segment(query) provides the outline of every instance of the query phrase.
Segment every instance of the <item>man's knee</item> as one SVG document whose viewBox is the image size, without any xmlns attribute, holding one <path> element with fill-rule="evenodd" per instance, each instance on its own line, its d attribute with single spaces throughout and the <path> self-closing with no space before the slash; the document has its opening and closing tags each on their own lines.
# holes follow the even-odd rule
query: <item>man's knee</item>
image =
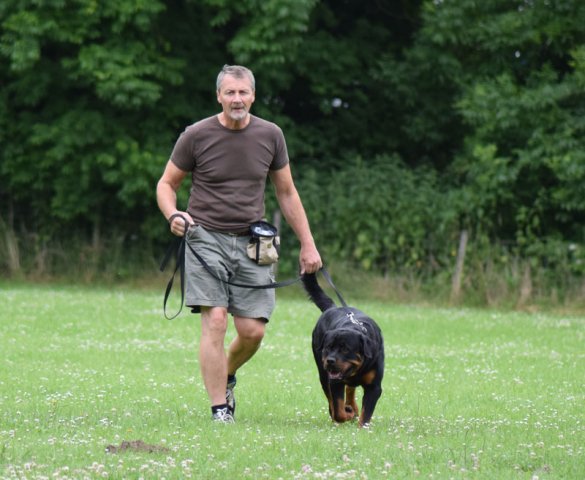
<svg viewBox="0 0 585 480">
<path fill-rule="evenodd" d="M 228 323 L 227 320 L 227 313 L 226 309 L 218 307 L 214 307 L 212 308 L 206 308 L 202 309 L 202 316 L 203 332 L 215 335 L 220 334 L 225 335 Z"/>
<path fill-rule="evenodd" d="M 241 318 L 236 327 L 239 337 L 243 340 L 250 343 L 259 344 L 264 337 L 265 333 L 265 323 L 259 320 L 253 319 L 247 319 L 243 320 Z"/>
<path fill-rule="evenodd" d="M 253 329 L 248 332 L 247 340 L 253 343 L 259 343 L 263 340 L 265 332 L 264 326 L 262 325 L 261 327 Z"/>
</svg>

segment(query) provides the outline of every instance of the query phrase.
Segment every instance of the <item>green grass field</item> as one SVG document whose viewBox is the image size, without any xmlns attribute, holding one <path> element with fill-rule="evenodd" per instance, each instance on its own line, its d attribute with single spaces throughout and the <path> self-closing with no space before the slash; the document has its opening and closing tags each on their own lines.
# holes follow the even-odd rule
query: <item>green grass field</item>
<svg viewBox="0 0 585 480">
<path fill-rule="evenodd" d="M 8 285 L 0 283 L 0 477 L 20 479 L 110 478 L 285 479 L 469 478 L 488 479 L 585 479 L 585 317 L 434 308 L 360 301 L 346 291 L 347 300 L 376 318 L 385 335 L 386 369 L 382 395 L 369 430 L 359 430 L 355 423 L 336 426 L 330 422 L 310 349 L 311 332 L 318 310 L 301 296 L 281 296 L 261 350 L 238 374 L 236 425 L 213 425 L 197 362 L 199 317 L 186 312 L 172 322 L 164 319 L 161 309 L 163 285 L 160 292 L 119 289 Z M 106 446 L 141 440 L 140 447 L 107 452 Z"/>
</svg>

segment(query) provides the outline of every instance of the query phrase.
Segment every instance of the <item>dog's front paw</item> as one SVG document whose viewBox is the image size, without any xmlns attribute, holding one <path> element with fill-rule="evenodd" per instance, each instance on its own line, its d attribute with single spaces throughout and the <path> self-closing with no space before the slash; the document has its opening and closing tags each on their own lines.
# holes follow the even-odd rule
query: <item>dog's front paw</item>
<svg viewBox="0 0 585 480">
<path fill-rule="evenodd" d="M 333 421 L 337 423 L 344 423 L 353 420 L 357 418 L 356 412 L 354 412 L 351 406 L 347 405 L 340 408 L 339 410 L 335 411 L 332 417 Z"/>
<path fill-rule="evenodd" d="M 345 405 L 345 407 L 346 421 L 355 420 L 358 416 L 358 412 L 354 410 L 354 408 L 350 405 Z"/>
</svg>

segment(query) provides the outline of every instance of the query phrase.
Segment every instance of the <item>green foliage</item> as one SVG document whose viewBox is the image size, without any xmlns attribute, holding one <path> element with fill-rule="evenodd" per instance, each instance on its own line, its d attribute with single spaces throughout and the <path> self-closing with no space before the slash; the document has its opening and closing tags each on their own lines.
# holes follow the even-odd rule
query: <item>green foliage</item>
<svg viewBox="0 0 585 480">
<path fill-rule="evenodd" d="M 1 97 L 4 131 L 0 176 L 4 181 L 0 194 L 17 200 L 18 215 L 27 210 L 27 224 L 35 229 L 53 235 L 74 221 L 79 226 L 131 219 L 139 205 L 141 210 L 152 207 L 153 186 L 162 168 L 161 155 L 167 154 L 172 138 L 167 125 L 153 131 L 156 122 L 143 119 L 149 114 L 155 116 L 158 109 L 165 108 L 163 90 L 181 85 L 184 60 L 169 56 L 165 43 L 151 31 L 165 7 L 161 2 L 80 2 L 65 8 L 64 2 L 7 1 L 1 11 L 0 59 L 7 68 L 1 75 L 4 85 Z M 162 112 L 161 121 L 168 116 Z"/>
<path fill-rule="evenodd" d="M 530 242 L 541 237 L 565 235 L 568 240 L 579 241 L 583 239 L 583 229 L 574 223 L 585 213 L 583 197 L 585 180 L 584 132 L 581 112 L 584 96 L 570 73 L 560 82 L 552 71 L 546 69 L 529 78 L 527 84 L 519 85 L 507 74 L 475 84 L 460 100 L 459 108 L 466 121 L 474 127 L 474 134 L 467 142 L 473 150 L 469 155 L 460 157 L 455 165 L 466 180 L 462 188 L 476 198 L 471 201 L 478 207 L 478 215 L 493 219 L 500 216 L 501 224 L 492 224 L 501 235 Z"/>
<path fill-rule="evenodd" d="M 387 272 L 403 268 L 421 272 L 431 272 L 437 261 L 435 257 L 445 246 L 439 232 L 449 224 L 448 210 L 441 205 L 442 199 L 435 173 L 429 169 L 410 170 L 396 157 L 381 156 L 374 159 L 355 158 L 346 161 L 346 165 L 340 170 L 317 174 L 313 171 L 300 180 L 302 196 L 305 200 L 319 244 L 327 255 L 359 264 L 363 269 Z"/>
<path fill-rule="evenodd" d="M 470 258 L 479 262 L 490 244 L 533 265 L 580 275 L 585 231 L 585 4 L 579 0 L 515 2 L 504 0 L 338 2 L 334 0 L 190 0 L 185 2 L 93 0 L 4 0 L 0 6 L 0 214 L 11 233 L 39 238 L 39 252 L 71 235 L 87 239 L 124 231 L 126 243 L 136 232 L 160 246 L 169 234 L 154 202 L 155 185 L 178 135 L 189 124 L 218 110 L 214 94 L 216 73 L 224 63 L 248 64 L 258 78 L 254 113 L 277 123 L 284 129 L 295 174 L 321 248 L 329 258 L 349 260 L 365 269 L 384 273 L 403 268 L 414 272 L 438 274 L 451 264 L 460 229 L 471 233 Z M 292 256 L 283 263 L 284 270 L 296 270 Z M 288 251 L 296 253 L 294 240 L 285 235 Z M 269 196 L 269 213 L 275 206 L 274 197 Z M 187 186 L 179 194 L 184 205 Z"/>
<path fill-rule="evenodd" d="M 78 56 L 75 60 L 63 60 L 64 67 L 71 72 L 72 79 L 94 86 L 96 95 L 99 99 L 119 107 L 136 108 L 154 104 L 160 99 L 164 83 L 175 85 L 182 83 L 182 77 L 178 72 L 182 62 L 178 60 L 168 59 L 160 56 L 156 51 L 156 45 L 147 46 L 143 40 L 134 42 L 107 41 L 104 44 L 85 46 L 80 49 Z"/>
<path fill-rule="evenodd" d="M 585 217 L 584 188 L 585 158 L 583 154 L 583 112 L 585 105 L 583 90 L 583 53 L 585 8 L 582 2 L 531 2 L 516 6 L 503 2 L 427 2 L 423 11 L 424 22 L 415 48 L 435 50 L 438 55 L 451 57 L 451 63 L 460 66 L 453 102 L 467 133 L 447 170 L 452 186 L 448 194 L 459 207 L 462 225 L 473 230 L 476 239 L 483 235 L 494 241 L 501 240 L 514 243 L 517 254 L 531 258 L 535 264 L 562 263 L 570 244 L 583 244 L 585 237 L 583 222 Z M 562 248 L 542 248 L 538 245 L 558 245 L 560 240 Z"/>
</svg>

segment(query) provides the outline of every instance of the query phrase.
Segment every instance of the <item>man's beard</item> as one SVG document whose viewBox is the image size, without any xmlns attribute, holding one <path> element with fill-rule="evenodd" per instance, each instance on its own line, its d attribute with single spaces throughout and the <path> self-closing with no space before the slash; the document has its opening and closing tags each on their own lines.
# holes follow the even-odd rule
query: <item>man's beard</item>
<svg viewBox="0 0 585 480">
<path fill-rule="evenodd" d="M 231 109 L 229 112 L 229 116 L 232 120 L 239 121 L 245 119 L 248 113 L 247 109 L 244 107 L 240 108 L 242 109 L 235 110 Z"/>
</svg>

